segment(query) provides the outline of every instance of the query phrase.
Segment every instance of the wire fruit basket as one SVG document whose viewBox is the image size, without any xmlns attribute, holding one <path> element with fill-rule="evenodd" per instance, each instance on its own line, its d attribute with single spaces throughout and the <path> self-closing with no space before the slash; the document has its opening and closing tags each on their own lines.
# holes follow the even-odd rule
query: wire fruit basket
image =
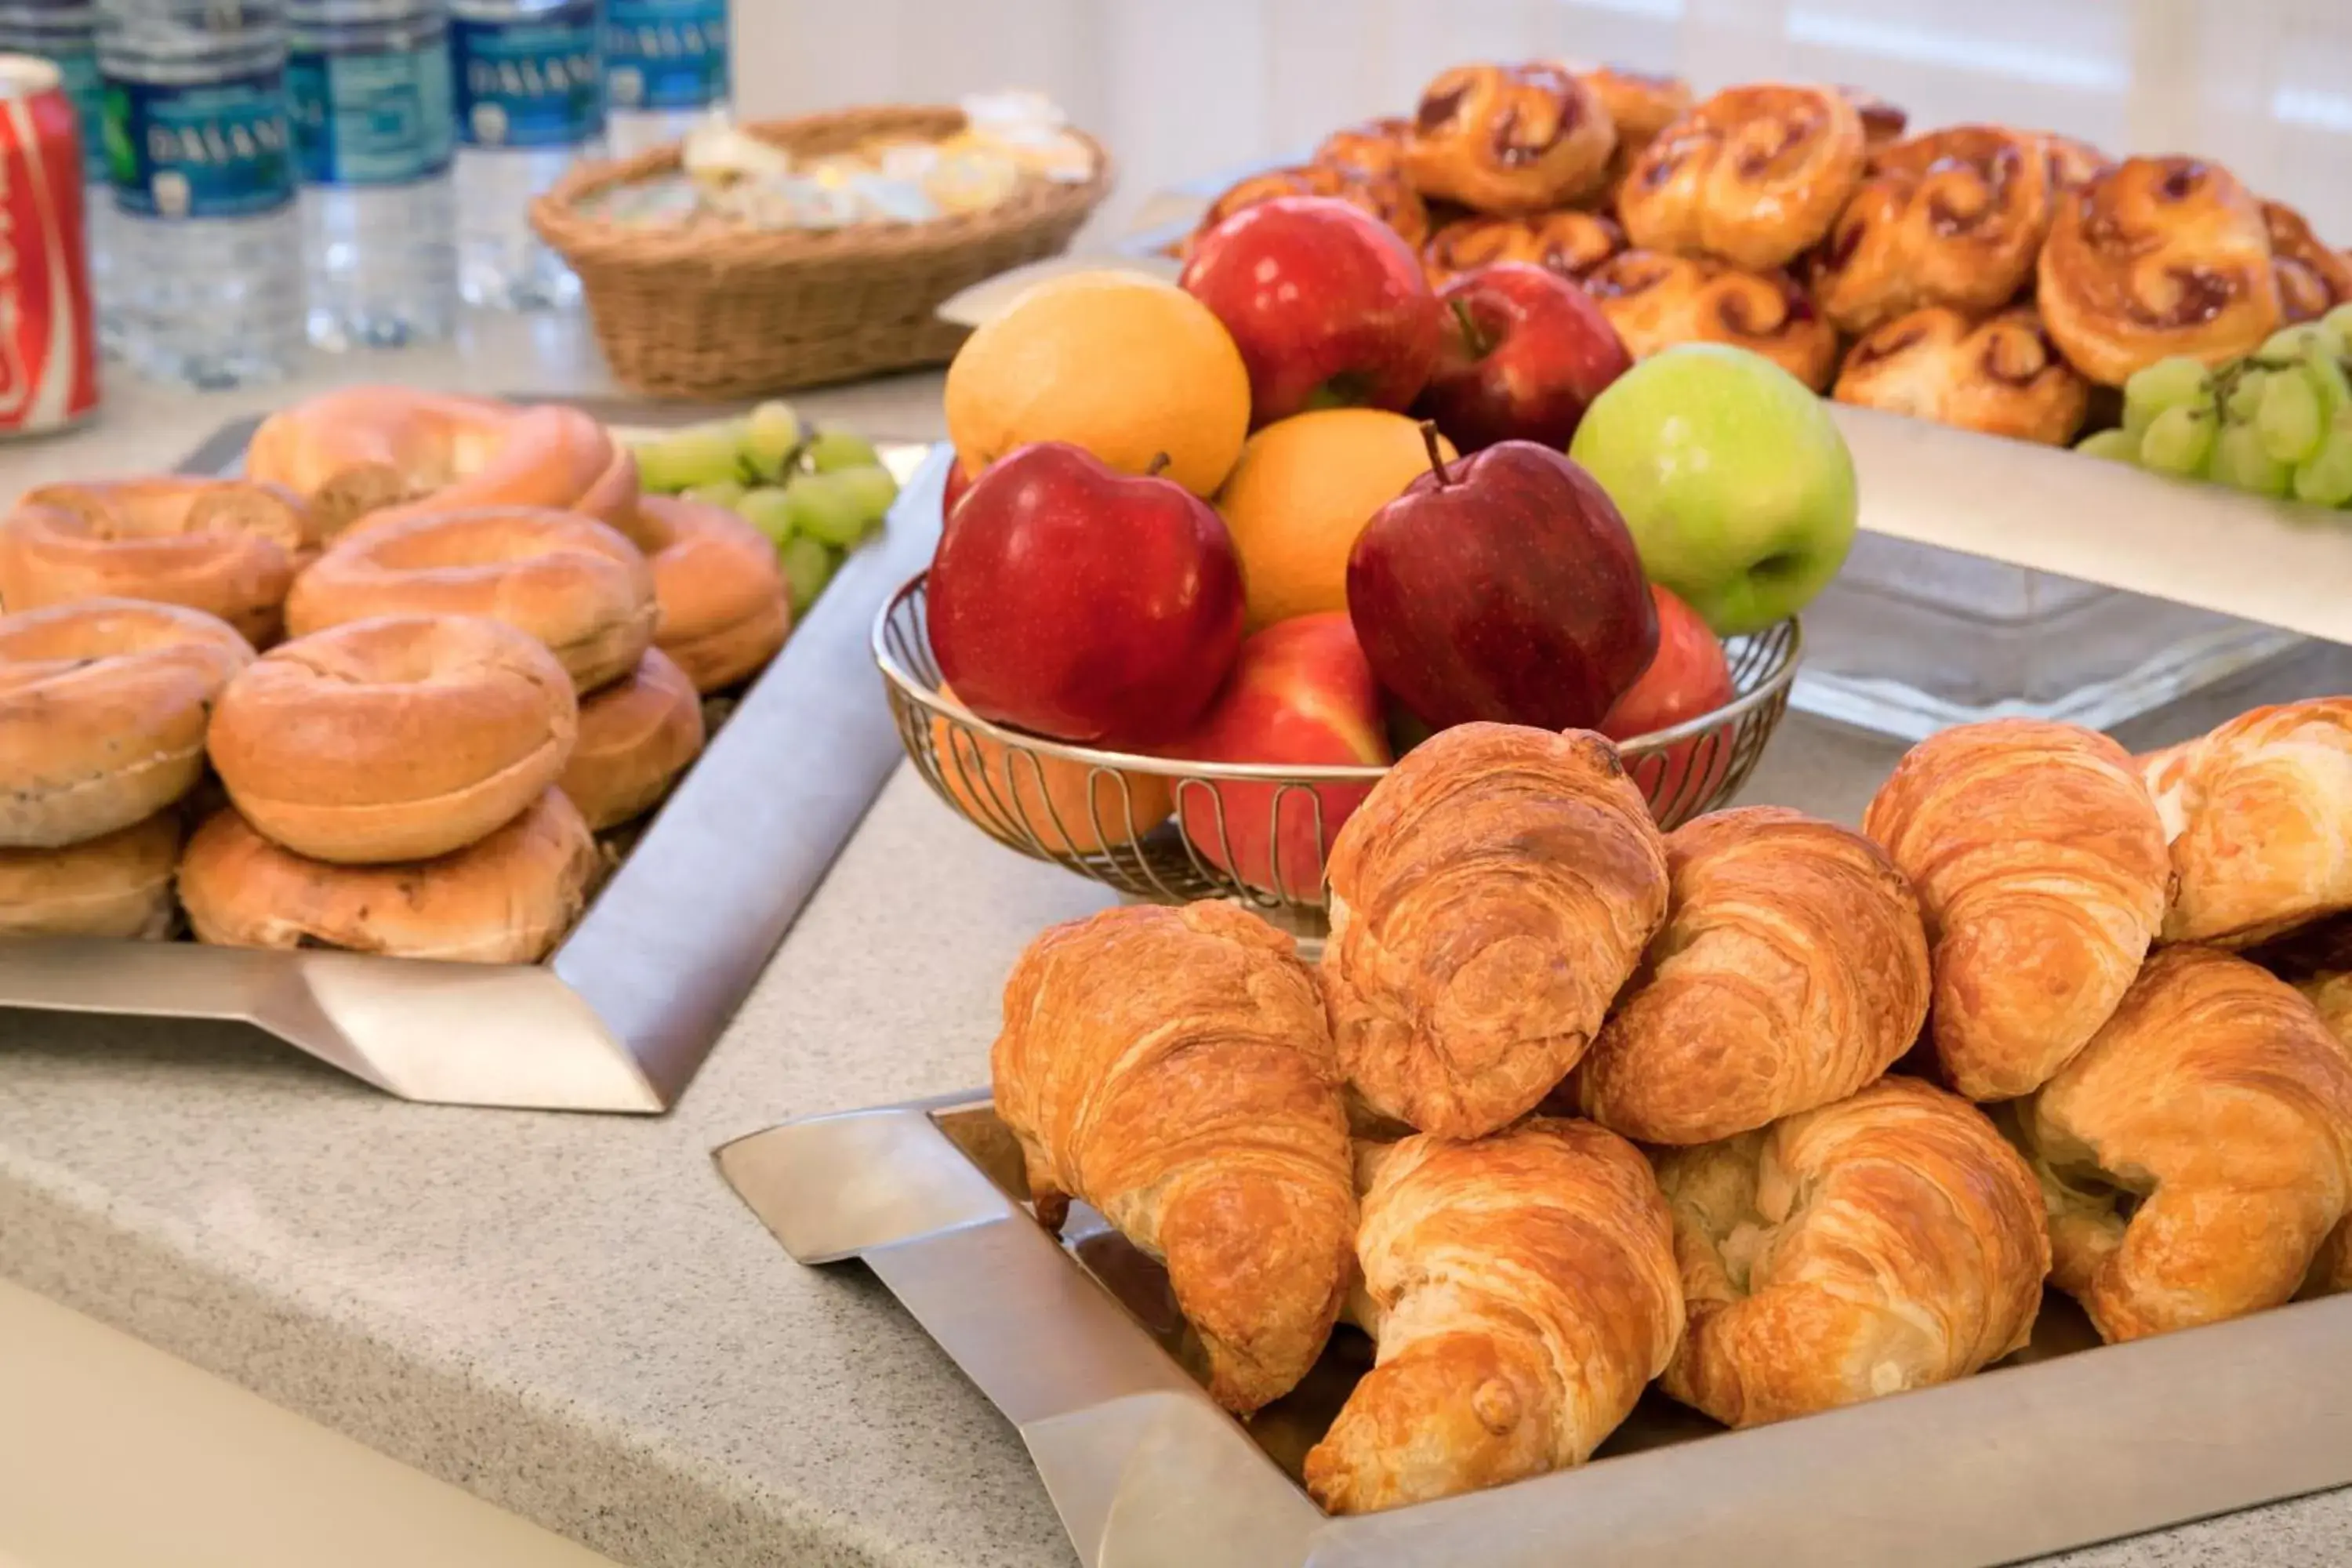
<svg viewBox="0 0 2352 1568">
<path fill-rule="evenodd" d="M 877 616 L 871 641 L 904 748 L 933 790 L 998 842 L 1150 902 L 1237 900 L 1310 931 L 1319 925 L 1325 861 L 1333 831 L 1387 771 L 1381 766 L 1215 763 L 1099 751 L 1008 730 L 972 715 L 945 689 L 928 639 L 926 573 L 904 584 Z M 1669 829 L 1727 800 L 1744 784 L 1784 713 L 1801 647 L 1801 625 L 1794 616 L 1725 644 L 1735 695 L 1727 704 L 1677 726 L 1619 744 L 1622 760 L 1662 827 Z"/>
</svg>

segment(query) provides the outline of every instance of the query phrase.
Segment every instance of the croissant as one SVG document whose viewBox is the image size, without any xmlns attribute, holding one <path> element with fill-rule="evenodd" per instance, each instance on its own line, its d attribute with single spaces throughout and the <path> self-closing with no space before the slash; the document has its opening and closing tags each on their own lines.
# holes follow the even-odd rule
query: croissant
<svg viewBox="0 0 2352 1568">
<path fill-rule="evenodd" d="M 1608 111 L 1593 90 L 1557 62 L 1538 61 L 1512 66 L 1486 64 L 1454 67 L 1432 79 L 1420 99 L 1405 153 L 1405 169 L 1419 190 L 1487 213 L 1519 213 L 1556 207 L 1597 191 L 1605 180 L 1616 134 Z"/>
<path fill-rule="evenodd" d="M 2107 737 L 2073 726 L 2022 720 L 2000 720 L 1948 729 L 1911 748 L 1867 807 L 1863 828 L 1909 878 L 1921 899 L 1935 977 L 1929 1031 L 1938 1068 L 1952 1087 L 1974 1100 L 2021 1096 L 2044 1082 L 2089 1041 L 2126 992 L 2163 917 L 2169 871 L 2157 811 L 2126 753 Z"/>
<path fill-rule="evenodd" d="M 2352 299 L 2352 261 L 2318 240 L 2303 215 L 2279 202 L 2264 200 L 2260 205 L 2281 295 L 2283 313 L 2289 323 L 2314 320 Z"/>
<path fill-rule="evenodd" d="M 1977 316 L 2003 307 L 2031 279 L 2056 205 L 2051 174 L 2040 139 L 1990 126 L 1960 126 L 1909 139 L 1877 152 L 1865 179 L 1831 230 L 1811 276 L 1811 287 L 1824 314 L 1843 331 L 1858 335 L 1918 308 L 1941 304 Z"/>
<path fill-rule="evenodd" d="M 2226 722 L 2202 738 L 2143 763 L 2144 775 L 2168 809 L 2169 857 L 2178 885 L 2161 931 L 2164 941 L 2210 942 L 2231 948 L 2244 947 L 2352 906 L 2352 698 L 2336 697 L 2255 709 Z"/>
<path fill-rule="evenodd" d="M 1440 289 L 1468 271 L 1501 261 L 1517 261 L 1541 266 L 1573 282 L 1624 247 L 1623 232 L 1607 217 L 1576 209 L 1560 209 L 1520 217 L 1471 216 L 1444 225 L 1433 235 L 1424 252 L 1424 265 L 1433 288 Z"/>
<path fill-rule="evenodd" d="M 1867 335 L 1849 352 L 1832 392 L 1838 402 L 1894 412 L 1993 435 L 2053 445 L 2070 442 L 2087 412 L 2090 387 L 2063 359 L 2030 307 L 2014 308 L 1979 323 L 1947 307 L 1935 306 L 1896 318 Z"/>
<path fill-rule="evenodd" d="M 1698 105 L 1659 134 L 1636 159 L 1619 195 L 1619 216 L 1633 246 L 1648 250 L 1713 255 L 1753 271 L 1783 266 L 1827 234 L 1864 175 L 1866 135 L 1853 102 L 1834 89 L 1764 85 L 1728 89 Z"/>
<path fill-rule="evenodd" d="M 1220 195 L 1207 209 L 1187 243 L 1188 247 L 1231 215 L 1250 206 L 1286 196 L 1320 196 L 1344 201 L 1387 225 L 1417 251 L 1427 241 L 1429 230 L 1428 214 L 1419 195 L 1399 175 L 1376 174 L 1335 163 L 1321 163 L 1267 171 L 1246 177 Z"/>
<path fill-rule="evenodd" d="M 1663 838 L 1611 745 L 1596 734 L 1471 722 L 1443 731 L 1399 761 L 1337 833 L 1328 863 L 1330 932 L 1319 969 L 1341 1067 L 1370 1111 L 1438 1136 L 1470 1139 L 1497 1130 L 1529 1110 L 1576 1065 L 1666 910 L 1667 878 Z"/>
<path fill-rule="evenodd" d="M 1318 146 L 1311 161 L 1317 164 L 1334 165 L 1376 178 L 1403 180 L 1403 146 L 1411 132 L 1411 121 L 1391 117 L 1379 119 L 1332 132 Z"/>
<path fill-rule="evenodd" d="M 1039 1220 L 1057 1229 L 1072 1195 L 1091 1205 L 1139 1248 L 1165 1262 L 1177 1303 L 1206 1347 L 1211 1396 L 1236 1413 L 1254 1410 L 1293 1387 L 1319 1355 L 1348 1287 L 1357 1213 L 1346 1121 L 1333 1051 L 1311 973 L 1297 960 L 1292 941 L 1244 910 L 1202 902 L 1181 908 L 1122 907 L 1049 929 L 1030 945 L 1009 976 L 992 1067 L 996 1111 L 1020 1142 Z"/>
<path fill-rule="evenodd" d="M 1633 1409 L 1645 1383 L 1665 1366 L 1682 1331 L 1684 1315 L 1665 1203 L 1643 1156 L 1621 1139 L 1588 1122 L 1539 1118 L 1472 1143 L 1414 1135 L 1381 1152 L 1365 1195 L 1357 1247 L 1364 1286 L 1359 1304 L 1377 1343 L 1377 1365 L 1360 1381 L 1323 1440 L 1306 1457 L 1308 1492 L 1331 1513 L 1351 1514 L 1457 1494 L 1581 1464 Z"/>
<path fill-rule="evenodd" d="M 1847 1096 L 1878 1077 L 1916 1041 L 1929 1007 L 1929 962 L 1917 900 L 1878 846 L 1845 829 L 1782 808 L 1751 807 L 1704 815 L 1666 837 L 1671 897 L 1669 918 L 1651 942 L 1642 971 L 1617 1005 L 1570 1083 L 1582 1113 L 1626 1136 L 1649 1143 L 1704 1144 Z"/>
<path fill-rule="evenodd" d="M 2325 1290 L 2344 1257 L 2341 1238 L 2330 1239 L 2352 1205 L 2352 1060 L 2304 996 L 2248 962 L 2213 949 L 2184 944 L 2156 953 L 2092 1044 L 2034 1096 L 2013 1109 L 2013 1131 L 2042 1183 L 2048 1212 L 2056 1285 L 2076 1297 L 2105 1340 L 2127 1340 L 2235 1317 L 2285 1302 L 2307 1283 Z"/>
<path fill-rule="evenodd" d="M 2252 351 L 2283 322 L 2283 309 L 2262 213 L 2243 186 L 2225 170 L 2193 159 L 2129 158 L 2061 195 L 2037 271 L 2037 302 L 2051 333 L 2071 362 L 2095 383 L 2117 386 L 2135 371 L 2167 356 L 2189 355 L 2213 363 Z"/>
<path fill-rule="evenodd" d="M 1735 1427 L 1760 1425 L 1965 1377 L 2027 1343 L 2037 1315 L 2051 1255 L 2040 1189 L 2025 1163 L 1976 1107 L 1916 1079 L 1886 1078 L 1845 1099 L 1719 1142 L 1664 1152 L 1657 1170 L 1674 1217 L 1675 1245 L 1690 1320 L 1685 1339 L 1661 1383 L 1669 1395 Z"/>
<path fill-rule="evenodd" d="M 1583 284 L 1634 358 L 1641 358 L 1684 342 L 1717 342 L 1749 350 L 1773 361 L 1815 391 L 1827 390 L 1836 363 L 1837 333 L 1785 271 L 1748 272 L 1709 258 L 1670 256 L 1653 251 L 1629 250 L 1601 262 L 1583 278 Z"/>
</svg>

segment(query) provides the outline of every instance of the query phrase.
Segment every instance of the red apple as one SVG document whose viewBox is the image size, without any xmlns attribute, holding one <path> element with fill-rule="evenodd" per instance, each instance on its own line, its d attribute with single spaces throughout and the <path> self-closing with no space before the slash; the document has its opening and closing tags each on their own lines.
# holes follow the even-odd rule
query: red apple
<svg viewBox="0 0 2352 1568">
<path fill-rule="evenodd" d="M 1196 730 L 1158 749 L 1167 758 L 1201 762 L 1323 765 L 1386 765 L 1391 759 L 1384 731 L 1381 694 L 1344 611 L 1297 616 L 1271 626 L 1246 638 L 1226 685 Z M 1340 825 L 1362 802 L 1371 785 L 1322 784 L 1310 789 L 1269 784 L 1191 781 L 1178 785 L 1180 821 L 1187 838 L 1203 858 L 1250 885 L 1300 900 L 1319 900 L 1326 851 Z"/>
<path fill-rule="evenodd" d="M 1346 580 L 1353 625 L 1379 681 L 1433 727 L 1487 720 L 1556 730 L 1593 727 L 1649 666 L 1658 644 L 1658 619 L 1632 538 L 1608 494 L 1561 451 L 1509 440 L 1444 465 L 1438 460 L 1434 427 L 1427 427 L 1433 467 L 1372 515 L 1352 547 Z"/>
<path fill-rule="evenodd" d="M 1524 439 L 1565 450 L 1590 403 L 1633 363 L 1617 333 L 1585 290 L 1549 269 L 1509 261 L 1477 268 L 1454 280 L 1438 298 L 1444 310 L 1439 356 L 1418 408 L 1464 453 L 1509 439 Z"/>
<path fill-rule="evenodd" d="M 1310 409 L 1357 405 L 1402 411 L 1421 390 L 1437 356 L 1440 330 L 1437 305 L 1417 256 L 1389 226 L 1345 202 L 1326 197 L 1283 197 L 1240 210 L 1199 238 L 1179 282 L 1222 321 L 1238 347 L 1249 374 L 1255 426 Z"/>
<path fill-rule="evenodd" d="M 960 501 L 971 487 L 972 480 L 961 456 L 950 463 L 943 487 L 942 508 L 942 519 L 952 517 Z"/>
<path fill-rule="evenodd" d="M 1612 740 L 1627 741 L 1671 728 L 1720 708 L 1736 693 L 1723 646 L 1695 610 L 1665 588 L 1652 584 L 1660 628 L 1658 649 L 1648 669 L 1617 701 L 1598 728 Z M 1694 814 L 1719 788 L 1729 769 L 1734 731 L 1727 723 L 1667 747 L 1666 751 L 1626 758 L 1629 773 L 1664 816 Z M 1708 752 L 1702 764 L 1697 756 L 1703 744 Z"/>
<path fill-rule="evenodd" d="M 1149 744 L 1185 731 L 1199 719 L 1230 670 L 1241 640 L 1244 603 L 1239 563 L 1225 526 L 1209 504 L 1170 479 L 1118 474 L 1075 445 L 1040 442 L 1001 457 L 971 484 L 943 532 L 928 583 L 929 636 L 940 672 L 971 710 L 984 718 L 1049 736 L 1115 748 Z"/>
</svg>

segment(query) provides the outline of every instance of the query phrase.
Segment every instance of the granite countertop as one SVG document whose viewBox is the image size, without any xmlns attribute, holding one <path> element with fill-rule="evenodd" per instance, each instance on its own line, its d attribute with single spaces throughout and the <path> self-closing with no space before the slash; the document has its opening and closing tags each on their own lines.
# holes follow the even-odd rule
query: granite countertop
<svg viewBox="0 0 2352 1568">
<path fill-rule="evenodd" d="M 791 1262 L 715 1173 L 710 1149 L 788 1118 L 982 1085 L 1003 973 L 1037 928 L 1108 902 L 1106 891 L 983 840 L 902 769 L 887 788 L 675 1111 L 657 1119 L 505 1112 L 394 1102 L 245 1027 L 0 1013 L 0 1272 L 633 1565 L 1065 1565 L 1074 1557 L 1015 1435 L 863 1269 L 807 1270 Z M 116 383 L 101 422 L 67 437 L 0 447 L 0 487 L 165 466 L 224 422 L 332 381 L 397 379 L 482 391 L 609 391 L 574 322 L 507 320 L 483 323 L 459 350 L 325 363 L 294 387 L 197 396 Z M 2352 1490 L 2273 1507 L 2053 1560 L 2087 1568 L 2187 1563 L 2278 1565 L 2340 1561 L 2352 1536 Z M 1898 748 L 1799 717 L 1789 721 L 1748 795 L 1853 821 Z M 937 376 L 910 376 L 797 400 L 879 436 L 939 435 Z"/>
</svg>

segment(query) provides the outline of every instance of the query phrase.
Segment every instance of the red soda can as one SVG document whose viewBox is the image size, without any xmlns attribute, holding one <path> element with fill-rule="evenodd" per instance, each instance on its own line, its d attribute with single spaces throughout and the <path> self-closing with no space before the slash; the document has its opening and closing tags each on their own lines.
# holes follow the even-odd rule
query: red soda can
<svg viewBox="0 0 2352 1568">
<path fill-rule="evenodd" d="M 98 356 L 89 274 L 82 163 L 75 111 L 56 66 L 37 57 L 0 53 L 0 437 L 51 432 L 80 422 L 99 406 Z"/>
</svg>

